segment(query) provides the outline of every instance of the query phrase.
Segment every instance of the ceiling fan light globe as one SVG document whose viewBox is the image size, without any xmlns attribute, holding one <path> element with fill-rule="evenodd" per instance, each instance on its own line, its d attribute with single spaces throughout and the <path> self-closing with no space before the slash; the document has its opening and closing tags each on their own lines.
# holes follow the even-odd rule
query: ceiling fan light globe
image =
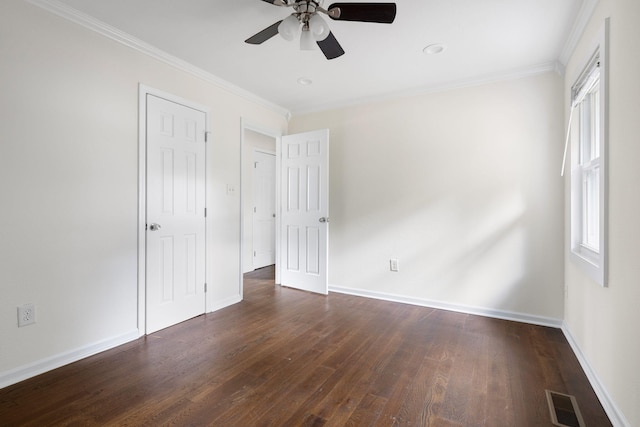
<svg viewBox="0 0 640 427">
<path fill-rule="evenodd" d="M 300 41 L 300 50 L 314 50 L 316 45 L 316 41 L 311 31 L 307 30 L 303 30 L 301 34 Z"/>
<path fill-rule="evenodd" d="M 295 15 L 291 15 L 282 21 L 278 27 L 278 32 L 282 38 L 288 41 L 293 41 L 298 33 L 300 28 L 300 24 L 297 17 Z"/>
<path fill-rule="evenodd" d="M 316 41 L 322 41 L 326 39 L 329 35 L 330 31 L 329 27 L 326 22 L 322 17 L 315 13 L 309 20 L 309 28 L 311 33 Z"/>
</svg>

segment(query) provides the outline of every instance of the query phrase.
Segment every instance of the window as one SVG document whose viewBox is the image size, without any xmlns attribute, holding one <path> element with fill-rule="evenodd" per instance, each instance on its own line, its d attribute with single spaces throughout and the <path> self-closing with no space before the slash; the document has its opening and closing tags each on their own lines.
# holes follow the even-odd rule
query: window
<svg viewBox="0 0 640 427">
<path fill-rule="evenodd" d="M 571 89 L 571 112 L 570 117 L 571 148 L 571 258 L 584 269 L 587 274 L 601 285 L 606 286 L 607 254 L 607 165 L 606 161 L 607 145 L 607 66 L 606 35 L 608 31 L 608 19 L 595 46 Z"/>
</svg>

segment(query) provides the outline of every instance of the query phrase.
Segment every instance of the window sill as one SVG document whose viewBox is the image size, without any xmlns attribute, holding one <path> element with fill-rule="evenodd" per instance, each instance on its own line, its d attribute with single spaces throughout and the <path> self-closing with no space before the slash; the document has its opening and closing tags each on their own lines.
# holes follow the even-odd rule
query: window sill
<svg viewBox="0 0 640 427">
<path fill-rule="evenodd" d="M 607 286 L 606 280 L 606 276 L 604 259 L 602 255 L 585 247 L 579 246 L 571 250 L 571 260 L 577 265 L 593 280 L 601 286 Z"/>
</svg>

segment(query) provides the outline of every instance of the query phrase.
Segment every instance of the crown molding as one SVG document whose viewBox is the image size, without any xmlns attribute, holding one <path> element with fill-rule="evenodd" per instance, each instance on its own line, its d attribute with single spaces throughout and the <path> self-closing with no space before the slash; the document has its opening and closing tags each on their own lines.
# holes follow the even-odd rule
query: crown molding
<svg viewBox="0 0 640 427">
<path fill-rule="evenodd" d="M 371 96 L 334 103 L 328 103 L 307 108 L 293 109 L 293 116 L 296 116 L 330 110 L 359 106 L 370 103 L 387 101 L 449 91 L 459 89 L 512 80 L 515 80 L 549 72 L 555 72 L 561 75 L 564 75 L 564 66 L 556 61 L 549 63 L 536 65 L 530 67 L 493 73 L 460 80 L 454 80 L 437 84 Z"/>
<path fill-rule="evenodd" d="M 594 12 L 599 0 L 584 0 L 579 10 L 570 32 L 565 42 L 559 57 L 559 62 L 564 66 L 566 66 L 585 30 L 588 23 Z"/>
<path fill-rule="evenodd" d="M 191 64 L 157 48 L 120 30 L 60 2 L 56 0 L 26 0 L 27 2 L 99 34 L 146 55 L 216 86 L 232 94 L 271 110 L 286 117 L 290 117 L 291 114 L 289 110 L 273 103 Z"/>
<path fill-rule="evenodd" d="M 562 50 L 558 61 L 522 69 L 486 75 L 463 80 L 447 82 L 435 85 L 338 102 L 318 105 L 291 110 L 267 100 L 155 47 L 122 31 L 56 0 L 26 0 L 27 2 L 115 41 L 137 51 L 205 81 L 244 99 L 271 110 L 289 119 L 293 116 L 360 105 L 370 102 L 375 102 L 439 92 L 521 78 L 550 71 L 554 71 L 562 75 L 569 59 L 580 39 L 598 3 L 598 0 L 584 0 Z"/>
</svg>

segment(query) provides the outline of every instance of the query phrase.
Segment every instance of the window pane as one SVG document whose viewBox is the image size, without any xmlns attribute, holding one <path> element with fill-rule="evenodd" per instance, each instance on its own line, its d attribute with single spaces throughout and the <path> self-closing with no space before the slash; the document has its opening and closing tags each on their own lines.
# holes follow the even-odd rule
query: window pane
<svg viewBox="0 0 640 427">
<path fill-rule="evenodd" d="M 587 95 L 580 105 L 580 143 L 579 147 L 580 157 L 580 164 L 583 165 L 588 164 L 591 160 L 591 155 L 592 151 L 591 147 L 592 127 L 591 97 Z"/>
<path fill-rule="evenodd" d="M 594 159 L 600 156 L 600 89 L 599 81 L 592 90 L 590 94 L 591 102 L 591 122 L 592 126 L 591 139 L 591 159 Z"/>
<path fill-rule="evenodd" d="M 582 244 L 597 252 L 599 251 L 599 167 L 584 171 L 583 180 L 583 239 Z"/>
</svg>

